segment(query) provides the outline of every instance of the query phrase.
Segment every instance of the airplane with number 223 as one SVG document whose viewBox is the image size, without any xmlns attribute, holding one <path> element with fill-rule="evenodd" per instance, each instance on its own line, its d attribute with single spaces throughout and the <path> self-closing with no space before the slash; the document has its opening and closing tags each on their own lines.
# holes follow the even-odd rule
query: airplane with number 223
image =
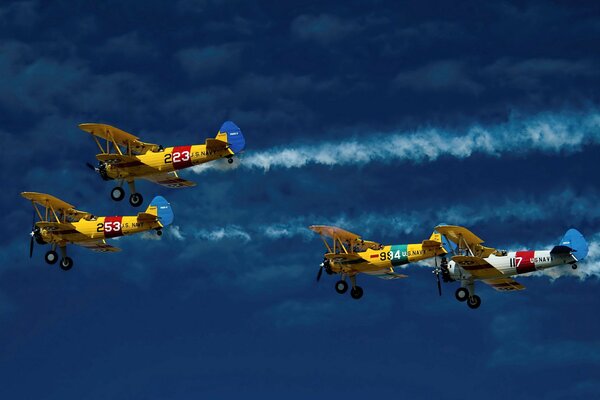
<svg viewBox="0 0 600 400">
<path fill-rule="evenodd" d="M 523 290 L 525 286 L 514 280 L 512 276 L 560 266 L 570 265 L 573 269 L 577 268 L 577 262 L 581 261 L 588 255 L 588 246 L 586 240 L 580 232 L 574 229 L 569 229 L 565 234 L 558 245 L 549 250 L 532 250 L 509 252 L 483 246 L 483 240 L 478 237 L 466 228 L 460 226 L 440 225 L 434 229 L 441 235 L 446 249 L 452 256 L 449 262 L 443 257 L 440 267 L 436 266 L 434 272 L 437 276 L 439 292 L 441 296 L 439 280 L 441 275 L 444 282 L 459 281 L 461 286 L 455 291 L 455 296 L 458 301 L 465 302 L 472 309 L 478 308 L 481 303 L 480 297 L 475 294 L 475 281 L 482 281 L 498 291 L 507 292 Z"/>
<path fill-rule="evenodd" d="M 97 217 L 87 212 L 76 210 L 73 205 L 67 203 L 51 195 L 33 192 L 22 192 L 22 196 L 31 201 L 34 208 L 30 246 L 30 258 L 33 253 L 34 241 L 40 244 L 50 244 L 51 248 L 45 255 L 45 261 L 49 264 L 55 264 L 58 260 L 57 246 L 61 252 L 60 268 L 66 271 L 73 267 L 73 260 L 67 256 L 67 244 L 75 244 L 97 252 L 116 252 L 121 250 L 108 244 L 105 239 L 113 238 L 153 230 L 160 236 L 162 232 L 162 228 L 171 224 L 174 217 L 170 204 L 161 196 L 155 197 L 147 209 L 134 216 L 115 216 Z"/>
<path fill-rule="evenodd" d="M 350 278 L 352 286 L 350 293 L 352 298 L 359 299 L 364 295 L 362 288 L 356 285 L 356 275 L 362 273 L 375 276 L 384 279 L 406 278 L 408 276 L 394 272 L 394 267 L 446 254 L 446 250 L 442 247 L 441 235 L 434 232 L 429 239 L 418 244 L 382 245 L 378 243 L 364 240 L 358 235 L 336 227 L 315 225 L 308 228 L 320 235 L 325 245 L 327 250 L 317 276 L 319 282 L 324 269 L 328 275 L 338 274 L 342 277 L 335 285 L 336 292 L 343 295 L 348 289 L 346 277 Z M 326 238 L 333 239 L 333 244 L 328 243 Z"/>
<path fill-rule="evenodd" d="M 229 163 L 233 163 L 233 156 L 244 150 L 245 146 L 245 140 L 240 128 L 230 121 L 226 121 L 221 127 L 216 137 L 206 139 L 205 144 L 180 146 L 163 148 L 159 145 L 141 142 L 138 137 L 106 124 L 90 123 L 79 124 L 79 127 L 92 135 L 101 152 L 96 156 L 98 163 L 97 168 L 88 163 L 88 167 L 94 170 L 105 180 L 116 180 L 120 184 L 111 190 L 111 198 L 116 201 L 121 201 L 124 197 L 123 183 L 127 181 L 130 191 L 129 203 L 136 208 L 143 203 L 143 196 L 135 190 L 135 180 L 141 178 L 169 188 L 181 188 L 195 186 L 194 182 L 180 178 L 175 170 L 186 168 L 221 158 L 227 158 Z"/>
</svg>

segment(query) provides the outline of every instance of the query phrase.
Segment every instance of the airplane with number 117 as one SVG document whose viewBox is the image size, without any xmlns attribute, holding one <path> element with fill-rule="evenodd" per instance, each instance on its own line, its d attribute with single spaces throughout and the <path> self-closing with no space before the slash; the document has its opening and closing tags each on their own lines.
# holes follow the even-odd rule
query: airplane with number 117
<svg viewBox="0 0 600 400">
<path fill-rule="evenodd" d="M 111 192 L 111 198 L 116 201 L 121 201 L 125 195 L 122 185 L 127 181 L 130 191 L 129 203 L 136 208 L 143 203 L 143 196 L 135 190 L 135 179 L 144 179 L 169 188 L 179 188 L 195 186 L 194 182 L 180 178 L 175 170 L 177 170 L 212 161 L 221 158 L 227 158 L 229 163 L 233 163 L 233 156 L 244 150 L 245 146 L 245 140 L 240 128 L 230 121 L 226 121 L 221 127 L 216 137 L 206 139 L 205 144 L 178 146 L 164 148 L 160 145 L 142 142 L 136 136 L 106 124 L 90 123 L 79 124 L 79 127 L 92 135 L 100 150 L 100 154 L 96 155 L 99 166 L 95 167 L 88 163 L 88 167 L 94 170 L 105 180 L 115 180 L 119 183 Z"/>
<path fill-rule="evenodd" d="M 134 216 L 114 216 L 98 217 L 87 212 L 76 210 L 73 205 L 67 203 L 51 195 L 33 192 L 22 192 L 22 196 L 31 201 L 34 208 L 30 246 L 29 252 L 31 257 L 33 253 L 34 241 L 40 244 L 51 244 L 51 249 L 45 253 L 45 261 L 49 264 L 55 264 L 58 260 L 57 247 L 61 252 L 60 268 L 66 271 L 73 267 L 73 260 L 67 256 L 67 244 L 75 244 L 97 252 L 116 252 L 121 250 L 108 244 L 105 239 L 113 238 L 151 230 L 155 230 L 158 235 L 162 235 L 162 228 L 171 224 L 174 217 L 170 204 L 161 196 L 155 197 L 147 209 Z"/>
</svg>

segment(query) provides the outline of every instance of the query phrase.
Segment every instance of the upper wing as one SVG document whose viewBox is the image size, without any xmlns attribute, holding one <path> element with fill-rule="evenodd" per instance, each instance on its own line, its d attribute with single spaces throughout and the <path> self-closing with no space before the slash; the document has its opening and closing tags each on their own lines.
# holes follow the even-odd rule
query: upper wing
<svg viewBox="0 0 600 400">
<path fill-rule="evenodd" d="M 526 288 L 524 286 L 513 279 L 509 277 L 503 277 L 505 278 L 490 279 L 482 280 L 487 284 L 493 287 L 495 290 L 503 292 L 523 290 Z"/>
<path fill-rule="evenodd" d="M 51 207 L 57 210 L 65 210 L 74 209 L 74 206 L 70 204 L 51 195 L 42 193 L 32 192 L 22 192 L 21 195 L 25 198 L 31 201 L 44 207 Z"/>
<path fill-rule="evenodd" d="M 337 227 L 329 226 L 325 226 L 313 225 L 308 228 L 319 234 L 334 239 L 338 239 L 342 241 L 357 241 L 362 239 L 356 234 L 350 232 Z"/>
<path fill-rule="evenodd" d="M 441 225 L 434 228 L 437 232 L 445 236 L 449 240 L 457 244 L 459 247 L 464 249 L 464 245 L 466 244 L 476 256 L 485 258 L 497 251 L 495 248 L 486 247 L 481 244 L 485 242 L 465 227 L 448 225 Z"/>
<path fill-rule="evenodd" d="M 452 260 L 465 270 L 469 272 L 473 277 L 480 279 L 495 279 L 503 276 L 501 271 L 497 269 L 490 264 L 484 259 L 480 257 L 466 256 L 453 256 Z"/>
<path fill-rule="evenodd" d="M 166 187 L 173 188 L 179 188 L 197 186 L 194 182 L 180 178 L 174 170 L 170 172 L 166 172 L 149 175 L 140 177 L 142 178 Z"/>
<path fill-rule="evenodd" d="M 139 138 L 118 128 L 106 124 L 90 123 L 84 123 L 79 125 L 80 129 L 100 138 L 116 142 L 120 146 L 130 147 L 133 153 L 143 154 L 149 150 L 158 151 L 159 147 L 157 144 L 147 143 L 140 141 Z"/>
<path fill-rule="evenodd" d="M 105 242 L 105 240 L 90 240 L 84 241 L 74 242 L 74 244 L 84 247 L 96 252 L 116 252 L 121 251 L 121 249 L 110 245 Z"/>
</svg>

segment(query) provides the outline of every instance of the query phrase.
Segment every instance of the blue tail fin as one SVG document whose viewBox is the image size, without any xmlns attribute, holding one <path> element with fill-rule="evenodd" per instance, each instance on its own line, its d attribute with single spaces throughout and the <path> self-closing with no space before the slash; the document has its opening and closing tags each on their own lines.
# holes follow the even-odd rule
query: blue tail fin
<svg viewBox="0 0 600 400">
<path fill-rule="evenodd" d="M 151 202 L 146 212 L 148 213 L 157 215 L 159 221 L 163 226 L 167 226 L 172 223 L 174 218 L 174 214 L 171 207 L 169 202 L 161 196 L 156 196 Z"/>
<path fill-rule="evenodd" d="M 231 121 L 225 121 L 218 132 L 227 134 L 227 141 L 230 148 L 233 152 L 237 154 L 245 149 L 245 139 L 240 128 L 236 124 Z"/>
<path fill-rule="evenodd" d="M 570 247 L 573 251 L 573 255 L 580 261 L 586 257 L 588 253 L 588 245 L 584 237 L 578 230 L 574 229 L 569 229 L 565 234 L 561 240 L 558 246 L 565 246 Z"/>
</svg>

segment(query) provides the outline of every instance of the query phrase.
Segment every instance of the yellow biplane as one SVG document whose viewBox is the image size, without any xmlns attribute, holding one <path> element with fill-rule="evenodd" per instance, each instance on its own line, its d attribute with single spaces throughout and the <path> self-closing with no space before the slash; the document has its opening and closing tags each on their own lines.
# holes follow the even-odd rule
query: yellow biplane
<svg viewBox="0 0 600 400">
<path fill-rule="evenodd" d="M 66 271 L 73 267 L 73 261 L 67 254 L 66 248 L 67 244 L 75 244 L 97 252 L 115 252 L 121 250 L 108 244 L 105 239 L 118 237 L 151 230 L 155 230 L 158 235 L 162 235 L 162 228 L 171 224 L 174 217 L 170 204 L 162 197 L 158 196 L 154 198 L 147 209 L 136 216 L 115 216 L 97 217 L 87 212 L 76 210 L 73 205 L 67 203 L 51 195 L 33 192 L 22 192 L 22 196 L 31 201 L 34 208 L 30 246 L 30 258 L 33 253 L 34 241 L 40 244 L 50 244 L 51 248 L 45 255 L 45 261 L 49 264 L 55 264 L 58 260 L 57 247 L 61 252 L 60 268 Z"/>
<path fill-rule="evenodd" d="M 100 153 L 96 157 L 98 161 L 97 168 L 88 163 L 88 167 L 94 170 L 105 180 L 115 180 L 119 183 L 111 192 L 111 198 L 116 201 L 121 201 L 125 195 L 122 185 L 127 181 L 130 191 L 129 203 L 136 208 L 143 203 L 143 196 L 135 190 L 135 179 L 144 179 L 169 188 L 181 188 L 195 186 L 194 182 L 180 178 L 176 171 L 185 168 L 222 158 L 227 158 L 229 163 L 233 163 L 233 156 L 244 150 L 245 146 L 245 140 L 240 128 L 230 121 L 226 121 L 221 127 L 216 137 L 206 139 L 205 144 L 169 147 L 164 148 L 160 145 L 142 142 L 138 137 L 106 124 L 86 123 L 78 125 L 82 130 L 90 133 L 100 149 Z"/>
<path fill-rule="evenodd" d="M 335 285 L 335 290 L 340 294 L 346 293 L 348 286 L 346 276 L 350 279 L 352 286 L 350 293 L 352 298 L 359 299 L 364 295 L 362 288 L 356 285 L 356 275 L 362 273 L 375 276 L 384 279 L 394 279 L 408 277 L 394 271 L 394 267 L 446 254 L 441 241 L 441 235 L 434 232 L 429 239 L 417 244 L 384 245 L 371 241 L 364 240 L 358 235 L 336 227 L 315 225 L 308 228 L 319 234 L 325 245 L 327 250 L 317 276 L 319 282 L 324 269 L 327 274 L 338 274 L 342 277 Z M 331 243 L 326 239 L 332 239 Z"/>
</svg>

